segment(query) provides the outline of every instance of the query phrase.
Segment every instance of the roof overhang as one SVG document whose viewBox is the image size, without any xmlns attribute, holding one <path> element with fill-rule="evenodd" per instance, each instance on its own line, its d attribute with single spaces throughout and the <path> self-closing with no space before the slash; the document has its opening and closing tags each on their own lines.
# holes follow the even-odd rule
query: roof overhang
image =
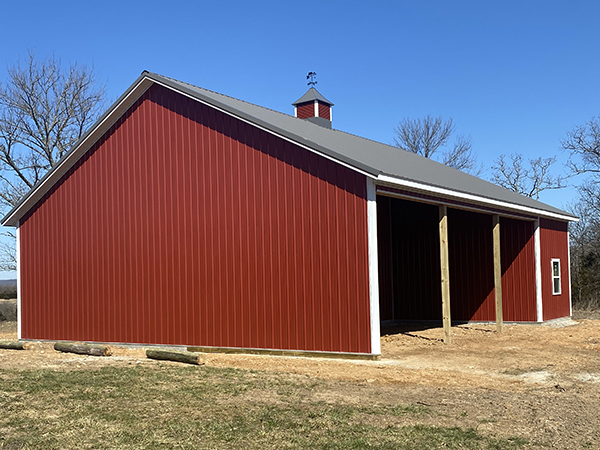
<svg viewBox="0 0 600 450">
<path fill-rule="evenodd" d="M 551 219 L 565 221 L 579 221 L 579 218 L 575 216 L 556 213 L 539 209 L 486 197 L 480 196 L 470 193 L 462 192 L 441 187 L 398 178 L 388 175 L 380 174 L 377 178 L 377 186 L 382 188 L 377 191 L 386 194 L 385 187 L 399 188 L 414 192 L 449 200 L 457 205 L 471 204 L 475 207 L 466 209 L 478 209 L 477 206 L 501 214 L 505 212 L 509 214 L 513 213 L 519 216 L 527 216 L 533 218 L 541 217 Z M 394 195 L 394 191 L 388 191 L 389 195 Z"/>
</svg>

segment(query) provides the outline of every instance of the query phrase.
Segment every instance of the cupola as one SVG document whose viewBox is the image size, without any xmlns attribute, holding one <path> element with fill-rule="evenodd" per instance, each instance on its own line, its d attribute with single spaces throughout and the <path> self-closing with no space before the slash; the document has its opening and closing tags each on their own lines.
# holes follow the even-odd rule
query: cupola
<svg viewBox="0 0 600 450">
<path fill-rule="evenodd" d="M 313 84 L 309 89 L 302 97 L 292 104 L 295 108 L 295 117 L 308 120 L 324 127 L 332 128 L 332 113 L 331 108 L 333 104 L 317 91 Z"/>
</svg>

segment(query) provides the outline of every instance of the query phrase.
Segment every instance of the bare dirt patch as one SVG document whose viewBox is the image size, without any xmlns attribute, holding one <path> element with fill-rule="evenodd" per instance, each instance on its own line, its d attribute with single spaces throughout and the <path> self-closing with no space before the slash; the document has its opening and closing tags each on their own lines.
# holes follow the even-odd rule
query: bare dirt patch
<svg viewBox="0 0 600 450">
<path fill-rule="evenodd" d="M 272 372 L 274 376 L 307 377 L 340 382 L 337 390 L 333 388 L 325 394 L 325 402 L 371 403 L 394 401 L 405 404 L 423 405 L 437 413 L 419 419 L 420 423 L 444 426 L 472 427 L 483 433 L 504 437 L 519 436 L 531 442 L 528 448 L 554 448 L 559 449 L 600 448 L 600 353 L 600 320 L 583 319 L 546 325 L 507 325 L 503 334 L 496 333 L 494 325 L 464 325 L 453 327 L 453 345 L 443 345 L 441 328 L 429 328 L 417 326 L 383 329 L 381 341 L 383 358 L 379 361 L 357 361 L 247 355 L 205 354 L 204 361 L 207 366 L 237 368 Z M 22 369 L 45 368 L 63 370 L 93 369 L 107 365 L 125 365 L 140 364 L 158 367 L 159 363 L 144 358 L 144 349 L 113 347 L 113 357 L 102 358 L 54 352 L 51 343 L 37 343 L 32 351 L 0 350 L 0 369 Z M 1 322 L 0 339 L 16 339 L 16 329 L 14 322 Z"/>
</svg>

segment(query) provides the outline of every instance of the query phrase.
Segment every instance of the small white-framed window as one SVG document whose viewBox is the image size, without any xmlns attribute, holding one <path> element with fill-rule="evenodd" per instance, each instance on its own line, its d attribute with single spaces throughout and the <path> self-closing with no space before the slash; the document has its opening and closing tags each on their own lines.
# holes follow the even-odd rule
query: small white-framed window
<svg viewBox="0 0 600 450">
<path fill-rule="evenodd" d="M 552 289 L 553 295 L 561 295 L 561 276 L 560 263 L 560 259 L 551 259 L 552 281 Z"/>
</svg>

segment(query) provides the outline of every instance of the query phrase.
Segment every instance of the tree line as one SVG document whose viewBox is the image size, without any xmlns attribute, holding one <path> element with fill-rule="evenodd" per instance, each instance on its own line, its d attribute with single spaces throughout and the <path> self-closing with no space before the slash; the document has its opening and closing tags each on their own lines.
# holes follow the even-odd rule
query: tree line
<svg viewBox="0 0 600 450">
<path fill-rule="evenodd" d="M 0 84 L 0 213 L 5 214 L 56 164 L 101 114 L 105 101 L 105 88 L 97 82 L 93 68 L 74 64 L 63 70 L 60 60 L 52 57 L 39 61 L 32 52 L 24 64 L 19 63 L 9 68 L 7 80 Z M 525 158 L 520 154 L 501 154 L 490 168 L 490 181 L 520 194 L 537 199 L 542 191 L 565 188 L 568 181 L 578 176 L 580 197 L 568 208 L 581 219 L 570 225 L 573 302 L 576 307 L 600 307 L 600 115 L 568 132 L 560 145 L 570 156 L 563 174 L 555 174 L 556 157 Z M 485 167 L 477 161 L 470 136 L 456 135 L 454 120 L 428 115 L 422 118 L 403 118 L 394 130 L 393 142 L 398 148 L 430 158 L 454 168 L 481 177 Z M 14 242 L 3 240 L 0 244 L 0 270 L 14 270 L 16 266 Z M 14 240 L 14 235 L 9 232 L 4 235 Z"/>
</svg>

